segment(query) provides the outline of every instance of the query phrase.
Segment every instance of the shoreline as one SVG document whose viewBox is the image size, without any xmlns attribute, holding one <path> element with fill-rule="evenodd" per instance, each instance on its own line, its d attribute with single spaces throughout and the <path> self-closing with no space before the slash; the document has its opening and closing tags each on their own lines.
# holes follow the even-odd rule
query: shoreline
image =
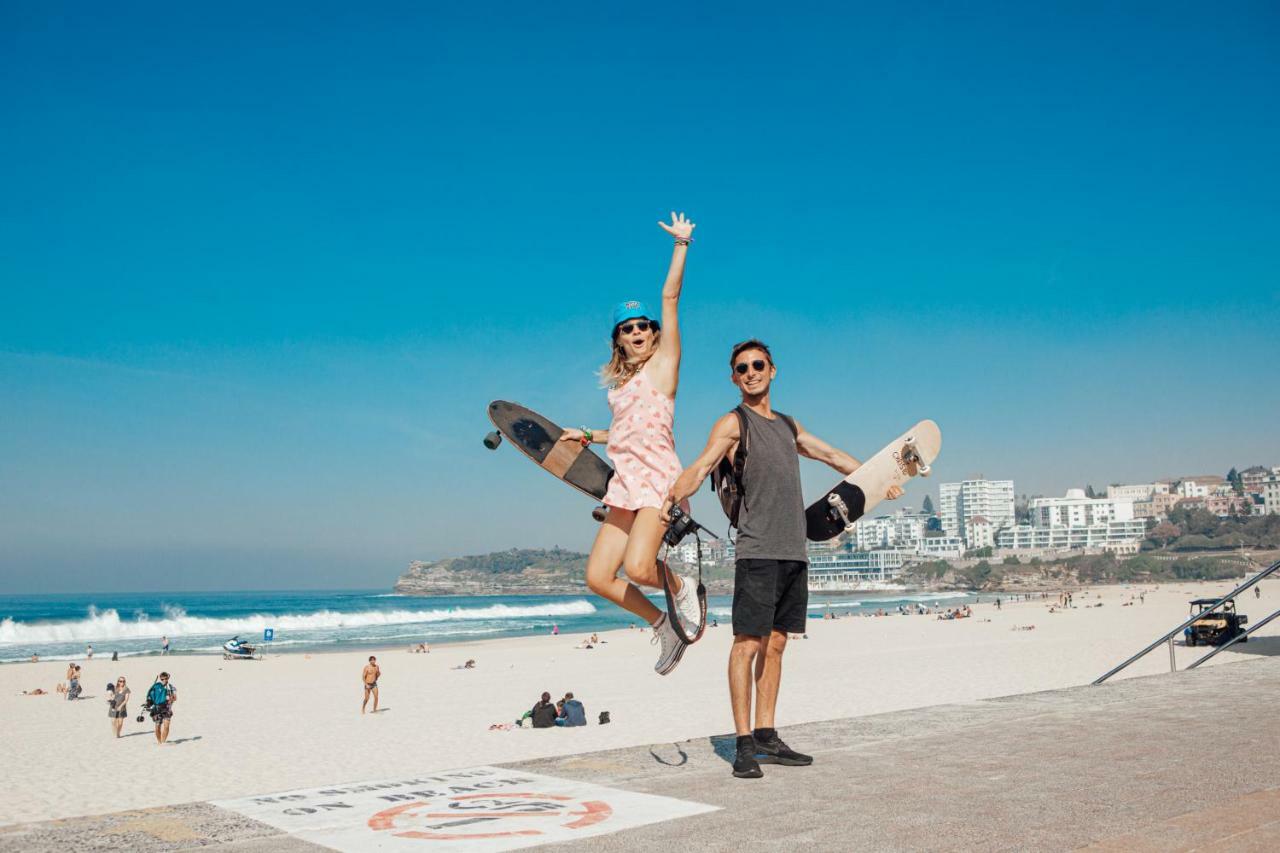
<svg viewBox="0 0 1280 853">
<path fill-rule="evenodd" d="M 1011 599 L 1023 595 L 1033 596 L 1027 603 L 1037 603 L 1039 594 L 1054 595 L 1063 591 L 1076 593 L 1089 590 L 1157 589 L 1179 584 L 1225 585 L 1227 592 L 1237 584 L 1230 581 L 1198 581 L 1188 580 L 1145 584 L 1132 582 L 1058 585 L 1042 589 L 1022 587 L 987 591 L 933 587 L 904 587 L 899 590 L 813 590 L 809 593 L 810 621 L 819 621 L 824 600 L 852 596 L 864 596 L 863 605 L 873 606 L 877 598 L 894 601 L 902 597 L 916 595 L 925 596 L 972 597 L 971 604 L 990 605 L 997 597 Z M 473 639 L 420 640 L 402 643 L 365 643 L 345 641 L 307 645 L 305 641 L 293 641 L 299 647 L 273 649 L 270 643 L 258 642 L 258 647 L 270 658 L 305 657 L 361 653 L 379 655 L 406 651 L 409 646 L 425 641 L 433 650 L 509 642 L 513 640 L 556 636 L 547 632 L 517 631 Z M 147 661 L 161 658 L 223 660 L 221 651 L 207 648 L 203 650 L 174 649 L 165 655 L 157 651 L 120 651 L 120 661 Z M 580 634 L 604 634 L 629 630 L 618 626 L 560 630 L 560 637 L 575 637 Z M 85 663 L 83 652 L 40 657 L 36 663 Z M 458 596 L 422 596 L 377 592 L 381 596 L 424 601 Z M 0 668 L 34 663 L 28 659 L 0 660 Z M 111 650 L 97 653 L 93 660 L 110 663 Z M 840 615 L 840 619 L 870 616 L 867 612 L 847 612 Z M 947 598 L 928 603 L 930 607 L 946 609 Z M 564 597 L 594 599 L 594 594 L 571 593 Z M 531 597 L 547 597 L 547 593 L 532 592 L 521 594 Z M 616 606 L 602 600 L 598 606 L 606 610 Z M 109 637 L 92 641 L 96 646 L 110 642 Z M 723 627 L 728 618 L 719 617 Z M 647 627 L 636 624 L 637 631 Z M 281 591 L 261 591 L 275 594 Z M 248 596 L 255 591 L 242 592 Z"/>
</svg>

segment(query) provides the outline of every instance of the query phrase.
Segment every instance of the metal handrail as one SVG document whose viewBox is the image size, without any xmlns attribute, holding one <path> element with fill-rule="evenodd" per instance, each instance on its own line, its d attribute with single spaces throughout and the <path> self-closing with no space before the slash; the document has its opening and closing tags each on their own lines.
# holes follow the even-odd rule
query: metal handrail
<svg viewBox="0 0 1280 853">
<path fill-rule="evenodd" d="M 1218 609 L 1244 591 L 1253 586 L 1280 568 L 1280 561 L 1277 561 L 1254 577 L 1241 585 L 1206 609 L 1193 615 L 1181 624 L 1158 639 L 1142 650 L 1094 681 L 1093 685 L 1101 684 L 1115 674 L 1126 668 L 1162 644 L 1168 642 L 1193 622 Z M 1174 667 L 1173 651 L 1170 645 L 1171 668 Z"/>
<path fill-rule="evenodd" d="M 1188 670 L 1193 669 L 1236 643 L 1242 641 L 1255 631 L 1280 616 L 1280 610 L 1278 610 L 1245 631 L 1237 634 L 1227 642 L 1217 647 L 1208 654 L 1188 666 Z"/>
</svg>

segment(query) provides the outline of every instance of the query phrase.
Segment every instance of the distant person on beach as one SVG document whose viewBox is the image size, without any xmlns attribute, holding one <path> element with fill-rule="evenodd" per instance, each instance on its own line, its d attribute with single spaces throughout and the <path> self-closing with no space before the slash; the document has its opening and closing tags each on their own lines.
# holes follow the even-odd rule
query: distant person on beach
<svg viewBox="0 0 1280 853">
<path fill-rule="evenodd" d="M 585 709 L 581 702 L 575 699 L 573 692 L 567 692 L 562 700 L 560 713 L 555 721 L 555 726 L 568 727 L 586 726 L 586 714 Z"/>
<path fill-rule="evenodd" d="M 127 705 L 131 692 L 126 683 L 124 676 L 118 678 L 108 699 L 109 709 L 108 715 L 113 730 L 117 738 L 121 737 L 123 724 L 128 716 Z"/>
<path fill-rule="evenodd" d="M 169 640 L 166 635 L 162 636 L 161 645 L 161 650 L 162 656 L 169 654 L 170 645 Z"/>
<path fill-rule="evenodd" d="M 557 711 L 548 692 L 543 692 L 540 699 L 532 708 L 530 713 L 532 728 L 554 728 L 557 715 Z"/>
<path fill-rule="evenodd" d="M 654 605 L 638 587 L 662 588 L 657 556 L 666 527 L 660 506 L 680 468 L 673 435 L 673 420 L 681 356 L 678 311 L 686 259 L 695 224 L 673 211 L 671 224 L 658 223 L 676 241 L 662 292 L 659 314 L 635 299 L 618 304 L 612 313 L 610 360 L 600 369 L 601 382 L 606 386 L 612 420 L 607 430 L 567 429 L 560 440 L 580 442 L 584 446 L 603 443 L 615 470 L 603 500 L 609 511 L 596 536 L 585 569 L 589 589 L 654 626 L 654 642 L 661 645 L 655 671 L 664 676 L 674 670 L 686 649 L 664 612 Z M 694 625 L 702 618 L 693 583 L 673 573 L 670 579 L 680 617 Z M 626 578 L 618 578 L 618 567 L 624 567 Z"/>
<path fill-rule="evenodd" d="M 93 655 L 93 648 L 91 644 L 88 644 L 86 651 L 86 659 L 92 659 Z"/>
<path fill-rule="evenodd" d="M 1255 598 L 1258 599 L 1260 598 L 1260 585 L 1255 585 L 1254 589 L 1255 591 Z"/>
<path fill-rule="evenodd" d="M 173 707 L 176 703 L 176 689 L 170 682 L 170 675 L 166 672 L 161 672 L 147 692 L 146 704 L 144 710 L 148 710 L 155 727 L 155 735 L 157 744 L 162 745 L 166 743 L 169 735 L 171 722 L 173 715 Z"/>
<path fill-rule="evenodd" d="M 80 681 L 80 677 L 81 669 L 79 665 L 72 665 L 69 669 L 68 683 L 67 687 L 66 696 L 66 700 L 74 700 L 78 699 L 82 692 Z"/>
<path fill-rule="evenodd" d="M 798 456 L 819 460 L 845 476 L 861 466 L 860 461 L 811 434 L 797 421 L 771 409 L 770 387 L 777 371 L 768 346 L 754 338 L 734 345 L 729 360 L 731 381 L 740 389 L 749 449 L 741 469 L 742 503 L 738 524 L 732 621 L 734 638 L 729 661 L 729 690 L 737 737 L 733 774 L 741 779 L 762 777 L 760 762 L 790 765 L 811 765 L 813 757 L 795 752 L 777 736 L 774 717 L 788 633 L 805 634 L 808 599 L 806 529 Z M 737 410 L 719 418 L 701 455 L 674 483 L 662 511 L 692 496 L 721 459 L 734 459 L 742 436 Z M 903 491 L 895 485 L 885 496 L 890 499 L 900 497 Z M 752 729 L 752 681 L 755 685 L 755 725 Z"/>
<path fill-rule="evenodd" d="M 371 694 L 373 699 L 373 712 L 377 714 L 379 697 L 378 688 L 378 682 L 380 675 L 380 668 L 376 661 L 376 657 L 371 655 L 362 671 L 362 681 L 364 688 L 364 696 L 361 713 L 364 714 Z"/>
<path fill-rule="evenodd" d="M 38 654 L 34 653 L 33 653 L 30 658 L 30 662 L 35 663 L 39 661 L 39 659 Z"/>
</svg>

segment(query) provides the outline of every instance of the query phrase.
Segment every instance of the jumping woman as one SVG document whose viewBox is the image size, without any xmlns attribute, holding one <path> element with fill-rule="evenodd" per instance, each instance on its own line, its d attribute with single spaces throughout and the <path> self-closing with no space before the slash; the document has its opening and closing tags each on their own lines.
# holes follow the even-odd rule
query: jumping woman
<svg viewBox="0 0 1280 853">
<path fill-rule="evenodd" d="M 655 670 L 664 676 L 675 669 L 687 645 L 679 639 L 665 612 L 657 608 L 636 585 L 661 589 L 657 556 L 666 527 L 661 508 L 666 494 L 682 470 L 674 447 L 673 420 L 680 362 L 678 307 L 687 252 L 695 224 L 673 211 L 671 224 L 658 224 L 676 240 L 663 292 L 660 319 L 640 301 L 624 301 L 613 310 L 610 360 L 601 369 L 602 384 L 607 388 L 612 420 L 608 430 L 566 430 L 562 439 L 605 445 L 615 470 L 603 502 L 609 508 L 589 555 L 586 572 L 589 589 L 648 622 L 661 649 Z M 696 624 L 701 617 L 693 582 L 674 574 L 670 578 L 679 612 L 687 624 Z M 623 567 L 628 580 L 616 576 L 619 566 Z"/>
</svg>

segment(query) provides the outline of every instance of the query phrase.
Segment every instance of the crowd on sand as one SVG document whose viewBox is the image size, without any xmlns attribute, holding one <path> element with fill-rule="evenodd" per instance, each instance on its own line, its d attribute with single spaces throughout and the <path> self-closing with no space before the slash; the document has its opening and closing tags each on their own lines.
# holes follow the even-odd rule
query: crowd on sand
<svg viewBox="0 0 1280 853">
<path fill-rule="evenodd" d="M 177 697 L 176 687 L 171 684 L 169 672 L 160 672 L 144 696 L 144 702 L 135 722 L 142 723 L 149 716 L 153 725 L 156 743 L 161 746 L 169 743 L 170 726 Z M 109 730 L 115 738 L 124 737 L 124 727 L 129 716 L 128 705 L 133 692 L 123 675 L 106 683 L 103 698 L 107 706 Z M 84 694 L 84 674 L 81 664 L 70 662 L 64 675 L 64 679 L 55 686 L 54 693 L 68 701 L 79 702 L 99 697 Z M 50 695 L 48 690 L 39 687 L 22 691 L 22 695 L 36 697 Z M 92 658 L 91 644 L 86 653 L 86 665 Z M 168 649 L 167 637 L 164 642 L 165 654 Z M 113 654 L 112 661 L 118 660 L 118 656 Z M 39 659 L 33 654 L 33 661 Z"/>
</svg>

